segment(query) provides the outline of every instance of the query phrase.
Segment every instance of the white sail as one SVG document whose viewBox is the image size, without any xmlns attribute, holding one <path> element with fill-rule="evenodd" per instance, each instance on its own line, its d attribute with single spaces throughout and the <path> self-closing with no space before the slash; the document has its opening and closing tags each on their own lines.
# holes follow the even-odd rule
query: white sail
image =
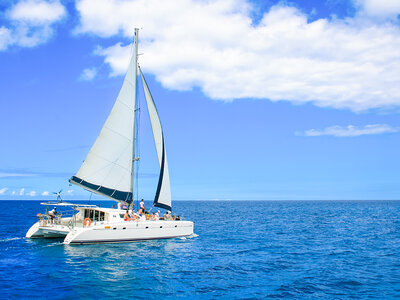
<svg viewBox="0 0 400 300">
<path fill-rule="evenodd" d="M 155 104 L 149 89 L 140 68 L 139 69 L 143 84 L 144 91 L 151 123 L 155 143 L 160 167 L 160 173 L 158 185 L 154 201 L 154 206 L 155 206 L 171 210 L 171 199 L 170 184 L 168 166 L 163 134 L 161 123 L 158 114 Z"/>
<path fill-rule="evenodd" d="M 109 116 L 104 125 L 97 139 L 88 154 L 77 174 L 70 179 L 71 183 L 76 184 L 88 190 L 115 200 L 123 201 L 128 203 L 132 201 L 132 169 L 133 149 L 136 97 L 137 56 L 133 54 L 121 90 Z"/>
</svg>

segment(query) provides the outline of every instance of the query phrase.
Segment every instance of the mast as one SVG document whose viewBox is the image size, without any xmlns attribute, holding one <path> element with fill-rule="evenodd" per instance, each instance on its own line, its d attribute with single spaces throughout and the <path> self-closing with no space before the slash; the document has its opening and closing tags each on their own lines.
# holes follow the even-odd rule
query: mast
<svg viewBox="0 0 400 300">
<path fill-rule="evenodd" d="M 136 124 L 137 120 L 136 116 L 137 112 L 137 73 L 138 65 L 137 61 L 138 55 L 138 37 L 139 29 L 135 27 L 134 32 L 134 51 L 133 55 L 134 55 L 135 68 L 134 72 L 135 88 L 134 93 L 135 101 L 134 118 L 133 126 L 132 157 L 132 163 L 131 178 L 131 182 L 130 191 L 132 194 L 132 205 L 133 207 L 134 199 L 134 173 L 135 161 L 139 160 L 140 159 L 136 157 L 135 149 L 136 129 Z"/>
</svg>

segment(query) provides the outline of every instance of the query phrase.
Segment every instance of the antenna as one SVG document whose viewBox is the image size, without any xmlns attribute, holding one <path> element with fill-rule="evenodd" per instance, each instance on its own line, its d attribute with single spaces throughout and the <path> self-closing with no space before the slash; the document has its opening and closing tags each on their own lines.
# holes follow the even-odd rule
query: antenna
<svg viewBox="0 0 400 300">
<path fill-rule="evenodd" d="M 63 190 L 62 188 L 59 192 L 53 192 L 53 194 L 57 195 L 57 201 L 61 203 L 63 202 L 63 200 L 61 196 L 61 194 Z"/>
</svg>

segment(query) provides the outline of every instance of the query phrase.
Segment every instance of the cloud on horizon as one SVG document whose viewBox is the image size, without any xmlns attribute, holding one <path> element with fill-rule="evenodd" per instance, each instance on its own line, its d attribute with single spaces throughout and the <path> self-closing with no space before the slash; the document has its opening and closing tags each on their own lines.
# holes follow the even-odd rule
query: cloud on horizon
<svg viewBox="0 0 400 300">
<path fill-rule="evenodd" d="M 388 133 L 395 133 L 400 131 L 400 128 L 393 127 L 389 125 L 385 124 L 372 124 L 374 125 L 356 126 L 351 125 L 345 126 L 331 126 L 321 130 L 313 129 L 307 130 L 303 133 L 297 133 L 297 135 L 310 136 L 324 136 L 329 135 L 327 136 L 344 137 L 353 137 L 365 135 L 374 135 Z"/>
<path fill-rule="evenodd" d="M 20 169 L 0 169 L 0 178 L 14 178 L 16 179 L 22 177 L 70 177 L 72 173 L 62 172 L 33 172 L 28 170 Z"/>
</svg>

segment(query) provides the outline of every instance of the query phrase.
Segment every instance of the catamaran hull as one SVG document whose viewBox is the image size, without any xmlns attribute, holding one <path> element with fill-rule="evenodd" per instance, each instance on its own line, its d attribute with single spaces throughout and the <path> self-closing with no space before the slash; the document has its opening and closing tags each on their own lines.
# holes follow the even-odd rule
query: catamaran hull
<svg viewBox="0 0 400 300">
<path fill-rule="evenodd" d="M 73 244 L 78 245 L 85 244 L 108 243 L 118 243 L 158 239 L 164 239 L 189 236 L 193 234 L 193 222 L 189 221 L 146 221 L 134 222 L 122 222 L 110 225 L 95 226 L 87 228 L 77 228 L 72 230 L 66 237 L 63 244 Z"/>
<path fill-rule="evenodd" d="M 52 227 L 46 226 L 40 226 L 39 222 L 37 222 L 30 228 L 26 234 L 26 238 L 63 238 L 67 236 L 70 231 L 68 227 L 66 226 L 57 225 Z"/>
</svg>

